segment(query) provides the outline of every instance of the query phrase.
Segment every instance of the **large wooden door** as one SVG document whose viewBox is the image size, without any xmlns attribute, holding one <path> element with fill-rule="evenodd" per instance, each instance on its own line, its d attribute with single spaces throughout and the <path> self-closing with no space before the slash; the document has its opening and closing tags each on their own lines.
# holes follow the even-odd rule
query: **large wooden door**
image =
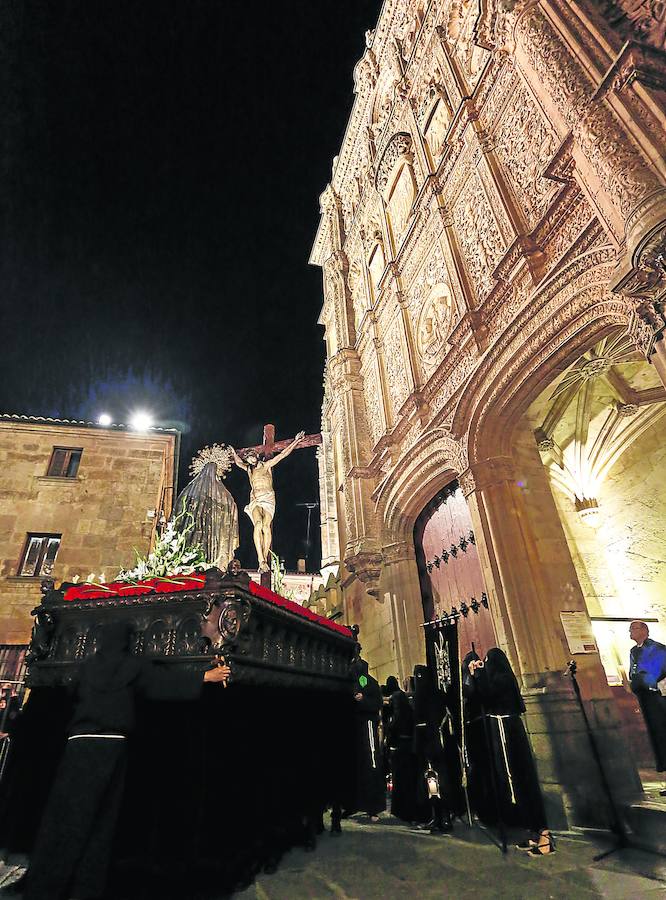
<svg viewBox="0 0 666 900">
<path fill-rule="evenodd" d="M 424 621 L 431 620 L 455 607 L 459 609 L 463 601 L 469 605 L 474 597 L 479 601 L 485 588 L 468 506 L 457 481 L 453 481 L 435 496 L 418 517 L 414 530 L 415 547 L 421 585 Z M 459 642 L 461 659 L 471 648 L 473 643 L 480 656 L 496 645 L 496 636 L 489 610 L 481 608 L 478 614 L 471 613 L 459 619 Z"/>
</svg>

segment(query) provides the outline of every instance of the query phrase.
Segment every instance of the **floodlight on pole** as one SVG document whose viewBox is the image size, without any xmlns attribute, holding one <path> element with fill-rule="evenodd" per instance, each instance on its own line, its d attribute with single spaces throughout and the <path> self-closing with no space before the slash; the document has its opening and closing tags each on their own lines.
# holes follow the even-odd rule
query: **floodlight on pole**
<svg viewBox="0 0 666 900">
<path fill-rule="evenodd" d="M 107 413 L 101 413 L 98 418 L 98 424 L 101 426 L 107 427 L 112 424 L 112 420 L 111 416 Z"/>
<path fill-rule="evenodd" d="M 130 424 L 133 429 L 137 431 L 147 431 L 152 427 L 153 423 L 152 417 L 148 413 L 141 411 L 134 413 L 130 421 Z"/>
</svg>

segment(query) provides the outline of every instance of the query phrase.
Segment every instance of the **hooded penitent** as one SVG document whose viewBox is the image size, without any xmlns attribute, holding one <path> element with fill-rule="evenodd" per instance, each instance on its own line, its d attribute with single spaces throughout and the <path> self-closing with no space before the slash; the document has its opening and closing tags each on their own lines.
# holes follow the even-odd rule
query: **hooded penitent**
<svg viewBox="0 0 666 900">
<path fill-rule="evenodd" d="M 525 713 L 525 705 L 513 670 L 505 653 L 500 648 L 493 648 L 488 651 L 485 661 L 485 676 L 491 694 L 490 701 L 490 711 L 506 715 Z"/>
<path fill-rule="evenodd" d="M 135 683 L 141 675 L 142 665 L 130 652 L 131 631 L 126 623 L 111 623 L 103 626 L 98 635 L 96 653 L 88 658 L 81 667 L 78 689 L 79 700 L 71 729 L 71 733 L 112 733 L 127 734 L 134 728 L 134 697 Z"/>
<path fill-rule="evenodd" d="M 394 693 L 400 690 L 399 684 L 397 678 L 394 676 L 389 676 L 386 681 L 386 695 L 390 696 Z"/>
</svg>

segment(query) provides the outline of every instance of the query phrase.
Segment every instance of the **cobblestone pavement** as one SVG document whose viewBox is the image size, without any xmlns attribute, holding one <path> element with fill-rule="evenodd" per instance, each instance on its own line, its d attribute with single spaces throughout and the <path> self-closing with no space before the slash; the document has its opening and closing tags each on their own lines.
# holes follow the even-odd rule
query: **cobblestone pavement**
<svg viewBox="0 0 666 900">
<path fill-rule="evenodd" d="M 325 833 L 319 840 L 316 852 L 293 851 L 284 858 L 276 874 L 260 876 L 250 888 L 233 896 L 238 900 L 317 900 L 327 898 L 346 900 L 396 900 L 400 898 L 459 898 L 524 900 L 587 900 L 592 897 L 612 900 L 655 900 L 666 897 L 666 859 L 636 850 L 622 850 L 595 864 L 593 857 L 610 844 L 576 836 L 562 836 L 557 839 L 557 853 L 538 859 L 511 848 L 505 858 L 480 829 L 457 824 L 453 835 L 436 837 L 416 832 L 389 816 L 383 816 L 378 825 L 365 824 L 355 819 L 343 823 L 344 834 L 336 839 Z"/>
<path fill-rule="evenodd" d="M 453 835 L 435 837 L 414 831 L 386 814 L 378 825 L 365 824 L 357 818 L 343 822 L 344 833 L 338 838 L 323 834 L 314 853 L 295 850 L 285 856 L 276 874 L 260 876 L 252 887 L 234 895 L 235 900 L 391 900 L 403 898 L 474 898 L 478 900 L 587 900 L 592 897 L 613 900 L 655 900 L 666 897 L 666 858 L 634 850 L 622 850 L 599 862 L 594 862 L 593 857 L 610 844 L 576 835 L 558 836 L 556 854 L 543 858 L 535 858 L 511 848 L 504 858 L 482 830 L 457 824 Z M 0 863 L 0 885 L 14 879 L 21 869 Z"/>
</svg>

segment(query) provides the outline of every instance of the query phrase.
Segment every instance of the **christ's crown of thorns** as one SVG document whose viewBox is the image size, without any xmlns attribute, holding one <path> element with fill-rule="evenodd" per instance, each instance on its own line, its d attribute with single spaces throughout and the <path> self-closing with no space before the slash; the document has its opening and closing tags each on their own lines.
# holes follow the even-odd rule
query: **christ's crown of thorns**
<svg viewBox="0 0 666 900">
<path fill-rule="evenodd" d="M 224 478 L 227 473 L 233 466 L 233 452 L 231 448 L 223 444 L 213 444 L 213 445 L 202 448 L 192 460 L 189 473 L 193 476 L 197 476 L 209 462 L 213 462 L 216 466 L 216 473 L 220 478 Z"/>
</svg>

